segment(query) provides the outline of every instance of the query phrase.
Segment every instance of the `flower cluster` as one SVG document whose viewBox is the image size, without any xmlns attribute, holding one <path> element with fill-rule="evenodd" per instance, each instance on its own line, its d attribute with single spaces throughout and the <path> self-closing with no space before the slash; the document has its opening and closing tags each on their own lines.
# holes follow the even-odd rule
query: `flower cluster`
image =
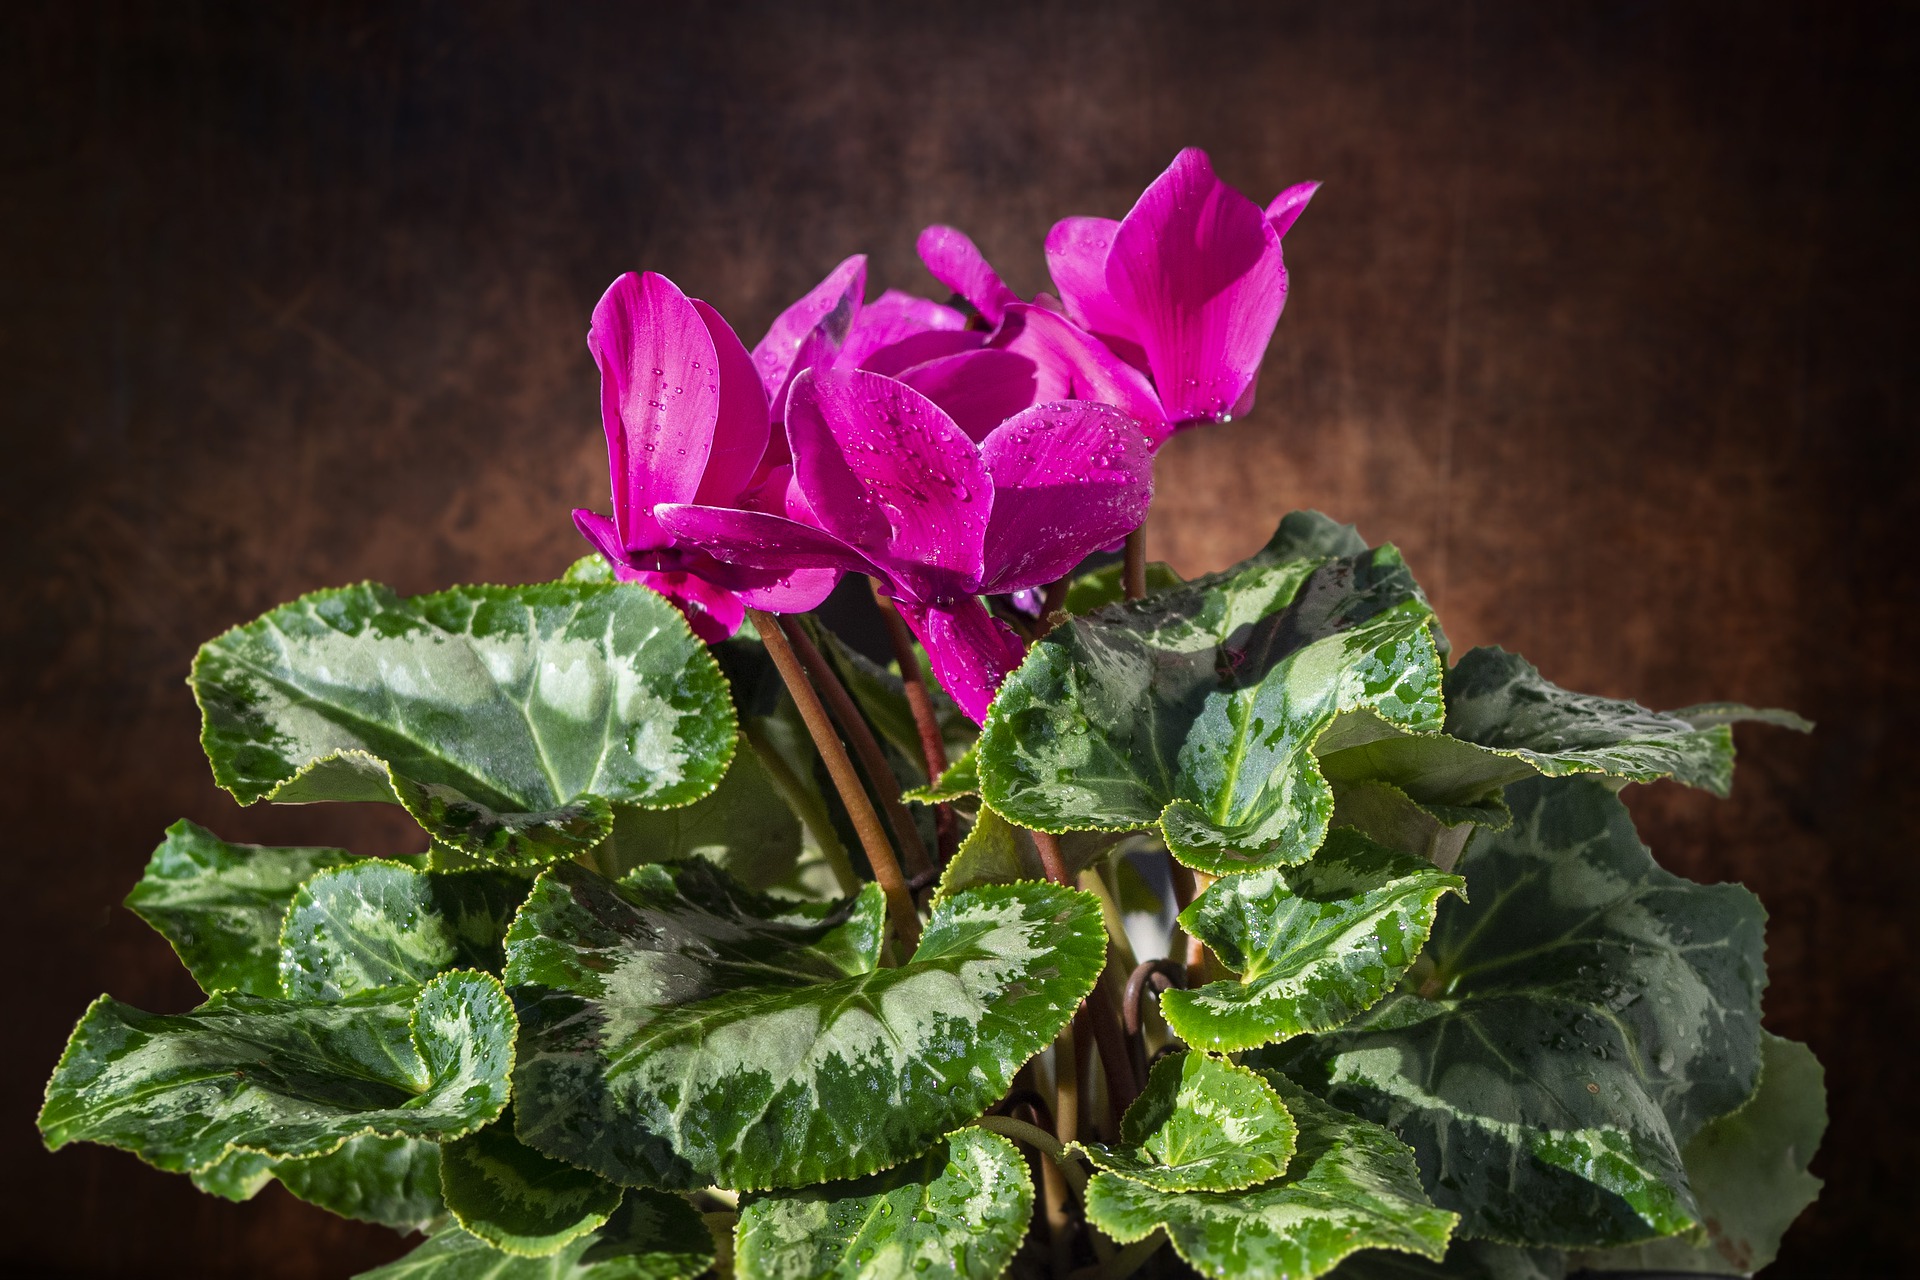
<svg viewBox="0 0 1920 1280">
<path fill-rule="evenodd" d="M 676 602 L 702 637 L 716 641 L 736 631 L 748 608 L 791 613 L 816 607 L 848 571 L 875 577 L 922 643 L 942 684 L 976 722 L 1023 653 L 1022 641 L 980 598 L 1041 589 L 1142 524 L 1150 501 L 1152 452 L 1176 430 L 1245 413 L 1288 290 L 1280 240 L 1312 196 L 1314 183 L 1287 188 L 1265 210 L 1215 177 L 1205 153 L 1189 148 L 1147 188 L 1124 219 L 1065 218 L 1050 231 L 1045 251 L 1056 292 L 1022 301 L 961 231 L 930 226 L 918 240 L 924 263 L 972 312 L 889 290 L 865 303 L 866 259 L 851 257 L 782 314 L 750 352 L 718 312 L 656 273 L 620 276 L 595 308 L 588 343 L 600 367 L 614 514 L 575 511 L 576 525 L 625 579 L 644 583 Z"/>
</svg>

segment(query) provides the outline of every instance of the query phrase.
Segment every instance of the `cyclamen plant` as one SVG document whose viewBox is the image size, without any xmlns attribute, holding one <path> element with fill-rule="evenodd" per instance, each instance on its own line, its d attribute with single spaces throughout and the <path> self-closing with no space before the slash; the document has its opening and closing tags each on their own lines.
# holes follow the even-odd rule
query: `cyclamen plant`
<svg viewBox="0 0 1920 1280">
<path fill-rule="evenodd" d="M 1564 690 L 1500 648 L 1454 654 L 1401 555 L 1315 512 L 1288 515 L 1259 554 L 1189 582 L 1142 554 L 1154 449 L 1174 432 L 1244 412 L 1287 293 L 1281 241 L 1314 189 L 1290 187 L 1264 209 L 1216 179 L 1203 153 L 1186 150 L 1120 221 L 1068 218 L 1046 240 L 1056 294 L 1019 300 L 959 231 L 929 228 L 920 250 L 954 305 L 865 291 L 865 260 L 847 260 L 748 350 L 716 311 L 655 273 L 616 279 L 591 319 L 612 480 L 612 514 L 574 513 L 595 552 L 554 582 L 403 597 L 374 584 L 311 593 L 205 645 L 190 676 L 216 781 L 242 802 L 390 801 L 406 808 L 430 843 L 410 858 L 232 844 L 187 821 L 170 828 L 127 904 L 169 940 L 208 998 L 188 1014 L 149 1014 L 104 996 L 85 1013 L 53 1075 L 39 1123 L 48 1143 L 106 1142 L 235 1201 L 273 1181 L 321 1208 L 427 1237 L 376 1276 L 416 1280 L 874 1276 L 1546 1277 L 1641 1268 L 1751 1273 L 1820 1186 L 1805 1170 L 1825 1123 L 1821 1070 L 1805 1048 L 1762 1030 L 1764 911 L 1744 888 L 1693 884 L 1655 865 L 1617 792 L 1662 779 L 1727 794 L 1736 720 L 1809 728 L 1792 714 L 1720 703 L 1666 712 Z M 806 616 L 846 574 L 871 578 L 896 658 L 882 668 Z M 1089 569 L 1088 557 L 1124 542 L 1122 565 Z"/>
</svg>

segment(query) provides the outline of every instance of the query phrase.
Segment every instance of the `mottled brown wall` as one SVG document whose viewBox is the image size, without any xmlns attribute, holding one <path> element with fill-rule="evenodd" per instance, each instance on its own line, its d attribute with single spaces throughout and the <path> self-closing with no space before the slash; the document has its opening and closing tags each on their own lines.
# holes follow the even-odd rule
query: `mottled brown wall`
<svg viewBox="0 0 1920 1280">
<path fill-rule="evenodd" d="M 184 1009 L 194 993 L 162 943 L 116 906 L 166 822 L 186 814 L 234 837 L 407 847 L 417 839 L 388 812 L 235 810 L 207 779 L 182 678 L 197 642 L 304 589 L 370 576 L 404 589 L 546 576 L 580 552 L 565 512 L 604 494 L 593 375 L 582 341 L 590 305 L 616 271 L 647 265 L 717 303 L 749 335 L 846 252 L 870 251 L 877 282 L 935 291 L 911 255 L 916 230 L 936 218 L 967 227 L 1024 292 L 1042 284 L 1041 236 L 1065 213 L 1117 214 L 1182 144 L 1208 146 L 1222 174 L 1260 198 L 1306 176 L 1328 183 L 1287 243 L 1295 284 L 1251 419 L 1177 440 L 1163 456 L 1152 546 L 1188 572 L 1250 552 L 1290 506 L 1317 505 L 1405 548 L 1459 643 L 1502 642 L 1568 685 L 1672 706 L 1721 696 L 1796 707 L 1822 722 L 1815 738 L 1751 731 L 1731 803 L 1654 788 L 1633 801 L 1667 865 L 1702 878 L 1745 878 L 1772 911 L 1770 1025 L 1815 1043 L 1836 1084 L 1826 1198 L 1802 1225 L 1780 1274 L 1883 1274 L 1905 1255 L 1914 1133 L 1898 1025 L 1913 1022 L 1916 572 L 1902 536 L 1914 512 L 1915 9 L 1881 4 L 1330 3 L 928 5 L 9 5 L 0 16 L 0 492 L 6 599 L 0 614 L 0 771 L 10 803 L 0 885 L 10 995 L 0 1121 L 9 1215 L 0 1250 L 38 1275 L 332 1276 L 397 1251 L 385 1233 L 340 1224 L 273 1191 L 235 1208 L 99 1148 L 42 1154 L 30 1118 L 67 1026 L 101 989 L 150 1008 Z"/>
</svg>

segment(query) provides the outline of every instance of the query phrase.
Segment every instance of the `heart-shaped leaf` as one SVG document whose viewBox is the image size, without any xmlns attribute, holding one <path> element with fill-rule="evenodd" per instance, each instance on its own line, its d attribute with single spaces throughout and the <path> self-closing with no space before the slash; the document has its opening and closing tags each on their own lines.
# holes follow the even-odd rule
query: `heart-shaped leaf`
<svg viewBox="0 0 1920 1280">
<path fill-rule="evenodd" d="M 1434 1207 L 1423 1192 L 1411 1153 L 1383 1128 L 1330 1107 L 1294 1087 L 1281 1076 L 1269 1079 L 1299 1124 L 1298 1148 L 1283 1177 L 1239 1192 L 1163 1191 L 1113 1173 L 1098 1173 L 1087 1186 L 1088 1220 L 1119 1242 L 1132 1242 L 1163 1228 L 1180 1257 L 1208 1277 L 1285 1276 L 1306 1280 L 1326 1273 L 1348 1255 L 1362 1249 L 1394 1249 L 1441 1259 L 1457 1216 Z"/>
<path fill-rule="evenodd" d="M 926 1280 L 998 1280 L 1026 1232 L 1033 1204 L 1032 1176 L 1024 1160 L 1005 1137 L 967 1126 L 908 1162 L 859 1179 L 752 1197 L 742 1203 L 735 1258 L 742 1274 L 765 1280 L 815 1280 L 826 1277 L 917 1277 Z"/>
<path fill-rule="evenodd" d="M 1533 779 L 1508 789 L 1514 825 L 1475 843 L 1461 864 L 1474 900 L 1442 904 L 1427 950 L 1403 989 L 1342 1030 L 1261 1052 L 1341 1104 L 1388 1124 L 1414 1147 L 1436 1203 L 1459 1211 L 1470 1234 L 1567 1246 L 1627 1243 L 1692 1227 L 1697 1217 L 1678 1148 L 1708 1121 L 1737 1107 L 1751 1090 L 1758 1071 L 1763 911 L 1750 893 L 1734 885 L 1695 885 L 1659 869 L 1635 836 L 1626 807 L 1600 779 Z"/>
<path fill-rule="evenodd" d="M 229 843 L 184 819 L 170 827 L 125 904 L 167 939 L 202 989 L 209 994 L 225 990 L 264 996 L 281 995 L 278 969 L 280 932 L 288 909 L 300 885 L 319 872 L 354 861 L 345 850 L 326 848 L 279 848 Z"/>
<path fill-rule="evenodd" d="M 622 1202 L 621 1188 L 585 1171 L 554 1160 L 523 1145 L 514 1134 L 510 1110 L 498 1120 L 475 1133 L 446 1144 L 441 1151 L 441 1188 L 447 1207 L 464 1230 L 505 1253 L 544 1258 L 605 1223 Z"/>
<path fill-rule="evenodd" d="M 87 1140 L 125 1149 L 164 1170 L 189 1171 L 215 1164 L 237 1147 L 280 1158 L 327 1154 L 359 1134 L 449 1140 L 495 1119 L 506 1104 L 516 1025 L 512 1007 L 497 978 L 459 970 L 439 977 L 420 991 L 321 1005 L 224 992 L 185 1015 L 153 1015 L 103 996 L 86 1012 L 56 1068 L 38 1123 L 50 1149 Z"/>
<path fill-rule="evenodd" d="M 1061 625 L 1035 646 L 996 696 L 981 735 L 979 773 L 985 801 L 1014 822 L 1040 830 L 1161 828 L 1170 851 L 1191 866 L 1221 874 L 1303 862 L 1323 840 L 1335 799 L 1313 755 L 1335 720 L 1365 710 L 1396 730 L 1431 733 L 1440 729 L 1442 668 L 1427 604 L 1395 550 L 1355 548 L 1353 532 L 1316 514 L 1288 516 L 1263 552 L 1221 574 Z"/>
<path fill-rule="evenodd" d="M 509 934 L 507 978 L 515 986 L 524 1028 L 515 1088 L 517 1132 L 534 1148 L 617 1181 L 673 1188 L 793 1186 L 869 1173 L 917 1154 L 1001 1096 L 1018 1067 L 1052 1040 L 1091 988 L 1105 957 L 1099 904 L 1088 894 L 1043 884 L 983 887 L 937 904 L 914 957 L 899 968 L 875 969 L 882 919 L 877 891 L 828 908 L 762 898 L 728 884 L 713 869 L 691 862 L 642 868 L 618 885 L 575 865 L 545 871 Z"/>
<path fill-rule="evenodd" d="M 719 669 L 670 603 L 642 587 L 622 584 L 555 583 L 524 587 L 466 587 L 406 600 L 374 583 L 310 594 L 210 642 L 196 655 L 191 682 L 203 713 L 202 741 L 219 783 L 241 801 L 396 800 L 438 841 L 470 856 L 502 865 L 535 865 L 588 850 L 608 834 L 611 803 L 669 806 L 687 803 L 711 791 L 725 770 L 735 737 L 733 711 Z"/>
<path fill-rule="evenodd" d="M 1682 1153 L 1688 1180 L 1701 1205 L 1703 1225 L 1693 1231 L 1635 1246 L 1577 1253 L 1571 1261 L 1590 1271 L 1736 1272 L 1749 1275 L 1773 1263 L 1785 1230 L 1818 1195 L 1823 1182 L 1807 1170 L 1827 1125 L 1823 1068 L 1806 1045 L 1762 1033 L 1762 1076 L 1756 1093 L 1741 1109 L 1709 1123 L 1687 1143 Z"/>
<path fill-rule="evenodd" d="M 1346 828 L 1335 828 L 1312 861 L 1301 867 L 1255 872 L 1217 880 L 1179 916 L 1181 926 L 1202 940 L 1237 978 L 1162 994 L 1161 1010 L 1171 1028 L 1191 1045 L 1227 1053 L 1342 1025 L 1381 999 L 1415 960 L 1427 938 L 1440 896 L 1463 891 L 1465 881 L 1417 858 L 1387 849 Z"/>
<path fill-rule="evenodd" d="M 529 881 L 506 871 L 425 872 L 397 862 L 369 859 L 322 872 L 297 889 L 281 933 L 280 982 L 284 995 L 295 1000 L 335 1000 L 368 992 L 421 986 L 449 968 L 464 967 L 498 972 L 504 960 L 503 940 L 514 910 L 529 891 Z"/>
<path fill-rule="evenodd" d="M 1091 1162 L 1099 1168 L 1161 1191 L 1234 1191 L 1269 1181 L 1285 1173 L 1296 1146 L 1297 1129 L 1293 1118 L 1275 1090 L 1258 1073 L 1201 1052 L 1166 1055 L 1153 1065 L 1146 1087 L 1124 1113 L 1118 1145 L 1078 1144 Z"/>
<path fill-rule="evenodd" d="M 502 1252 L 461 1228 L 444 1229 L 399 1260 L 359 1276 L 356 1280 L 690 1280 L 707 1272 L 715 1262 L 712 1238 L 700 1216 L 679 1197 L 638 1189 L 628 1189 L 618 1209 L 601 1228 L 577 1238 L 549 1256 L 529 1257 Z"/>
</svg>

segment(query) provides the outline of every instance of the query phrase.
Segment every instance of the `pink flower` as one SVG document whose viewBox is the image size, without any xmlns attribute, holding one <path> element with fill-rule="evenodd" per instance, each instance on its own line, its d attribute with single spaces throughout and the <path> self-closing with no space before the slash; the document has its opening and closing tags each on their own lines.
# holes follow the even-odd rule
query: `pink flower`
<svg viewBox="0 0 1920 1280">
<path fill-rule="evenodd" d="M 791 380 L 787 418 L 795 495 L 787 516 L 691 502 L 662 504 L 654 513 L 662 527 L 724 562 L 781 576 L 824 570 L 868 573 L 883 579 L 905 619 L 927 649 L 938 679 L 969 716 L 980 721 L 1001 681 L 1024 657 L 1018 638 L 989 614 L 978 598 L 1047 584 L 1142 522 L 1151 497 L 1150 448 L 1138 425 L 1116 408 L 1089 402 L 1048 403 L 1019 412 L 975 440 L 931 399 L 900 381 L 868 371 L 814 367 Z"/>
</svg>

